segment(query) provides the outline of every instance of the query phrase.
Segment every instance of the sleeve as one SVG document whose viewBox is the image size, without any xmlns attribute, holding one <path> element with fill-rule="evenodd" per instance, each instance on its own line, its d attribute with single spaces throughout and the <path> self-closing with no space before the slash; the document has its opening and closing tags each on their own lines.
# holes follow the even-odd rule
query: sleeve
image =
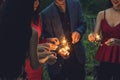
<svg viewBox="0 0 120 80">
<path fill-rule="evenodd" d="M 30 60 L 32 68 L 35 69 L 39 67 L 40 66 L 40 62 L 39 64 L 37 56 L 37 51 L 38 39 L 38 35 L 37 31 L 33 28 L 32 29 L 32 36 L 30 40 L 30 47 L 29 52 L 30 56 Z"/>
<path fill-rule="evenodd" d="M 51 26 L 50 16 L 49 18 L 47 14 L 46 16 L 45 13 L 41 13 L 41 17 L 42 27 L 42 33 L 41 38 L 43 39 L 52 37 L 52 34 L 50 33 L 51 29 L 50 25 Z"/>
<path fill-rule="evenodd" d="M 76 1 L 76 2 L 78 13 L 77 12 L 79 19 L 78 18 L 79 24 L 80 25 L 76 27 L 75 31 L 79 32 L 81 36 L 82 37 L 84 33 L 85 33 L 87 28 L 85 19 L 84 18 L 81 6 L 79 0 Z"/>
</svg>

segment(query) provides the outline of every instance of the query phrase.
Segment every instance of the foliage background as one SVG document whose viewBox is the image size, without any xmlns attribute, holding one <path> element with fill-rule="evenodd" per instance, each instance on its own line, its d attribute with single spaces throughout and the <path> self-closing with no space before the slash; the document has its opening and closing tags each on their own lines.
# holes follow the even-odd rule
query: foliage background
<svg viewBox="0 0 120 80">
<path fill-rule="evenodd" d="M 87 14 L 96 14 L 100 11 L 106 9 L 108 5 L 108 1 L 110 0 L 80 0 L 81 6 L 82 4 L 83 11 Z M 42 10 L 46 7 L 53 1 L 55 0 L 41 0 L 41 10 Z"/>
<path fill-rule="evenodd" d="M 97 63 L 94 59 L 94 54 L 95 54 L 98 47 L 99 46 L 95 43 L 90 43 L 87 38 L 88 34 L 93 31 L 95 24 L 95 22 L 96 16 L 98 12 L 107 8 L 108 8 L 108 4 L 109 6 L 108 1 L 110 0 L 80 0 L 80 1 L 83 11 L 87 24 L 88 28 L 86 33 L 83 38 L 83 42 L 85 46 L 86 50 L 87 59 L 86 64 L 86 80 L 94 80 L 95 72 L 95 68 L 98 62 Z M 41 11 L 45 8 L 53 1 L 55 0 L 41 0 L 41 4 L 40 11 Z M 46 66 L 44 67 L 43 80 L 49 80 L 49 76 L 46 70 Z"/>
</svg>

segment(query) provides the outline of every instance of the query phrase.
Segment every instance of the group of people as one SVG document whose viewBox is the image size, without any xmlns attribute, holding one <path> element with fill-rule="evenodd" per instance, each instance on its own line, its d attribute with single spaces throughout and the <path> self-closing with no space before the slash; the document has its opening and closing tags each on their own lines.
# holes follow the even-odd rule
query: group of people
<svg viewBox="0 0 120 80">
<path fill-rule="evenodd" d="M 40 4 L 40 0 L 22 0 L 12 0 L 14 1 L 7 0 L 3 0 L 0 2 L 4 2 L 1 7 L 0 5 L 0 35 L 1 36 L 0 41 L 0 47 L 1 45 L 0 54 L 0 64 L 1 62 L 0 71 L 0 80 L 17 80 L 21 73 L 22 69 L 22 67 L 25 67 L 25 71 L 27 75 L 28 80 L 42 80 L 43 66 L 45 63 L 51 80 L 85 80 L 85 69 L 86 51 L 82 42 L 82 39 L 85 33 L 87 28 L 85 19 L 84 18 L 81 6 L 79 0 L 55 0 L 46 8 L 40 12 L 39 9 Z M 88 36 L 88 40 L 91 42 L 101 41 L 99 47 L 95 56 L 95 59 L 100 62 L 97 73 L 96 80 L 120 80 L 120 68 L 119 70 L 120 64 L 120 33 L 119 35 L 120 27 L 120 0 L 109 0 L 110 4 L 110 8 L 104 10 L 99 12 L 97 16 L 95 30 L 94 28 L 94 33 L 90 33 Z M 101 36 L 101 40 L 97 38 Z"/>
</svg>

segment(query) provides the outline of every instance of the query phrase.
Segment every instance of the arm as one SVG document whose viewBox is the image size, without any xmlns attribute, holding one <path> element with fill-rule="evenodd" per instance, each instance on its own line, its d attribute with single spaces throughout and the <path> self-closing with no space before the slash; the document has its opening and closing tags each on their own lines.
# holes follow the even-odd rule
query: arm
<svg viewBox="0 0 120 80">
<path fill-rule="evenodd" d="M 49 43 L 41 43 L 43 44 L 38 45 L 38 53 L 37 54 L 39 63 L 44 65 L 44 64 L 48 63 L 46 64 L 51 64 L 51 65 L 55 63 L 57 58 L 55 54 L 57 53 L 51 52 L 50 51 L 50 50 L 55 48 L 56 46 L 56 45 Z"/>
<path fill-rule="evenodd" d="M 31 65 L 33 69 L 38 68 L 40 65 L 38 61 L 37 55 L 37 51 L 38 39 L 38 35 L 37 31 L 33 28 L 32 29 L 32 36 L 30 40 L 30 50 L 29 48 L 30 59 Z"/>
<path fill-rule="evenodd" d="M 104 17 L 104 11 L 100 11 L 97 16 L 96 21 L 96 23 L 94 33 L 99 35 L 100 34 L 100 30 L 101 22 Z"/>
<path fill-rule="evenodd" d="M 111 38 L 109 39 L 104 43 L 108 46 L 112 46 L 116 45 L 120 46 L 120 39 L 115 38 Z"/>
<path fill-rule="evenodd" d="M 82 39 L 83 34 L 85 33 L 87 28 L 85 20 L 83 14 L 81 6 L 79 1 L 75 3 L 78 3 L 76 4 L 77 6 L 78 13 L 79 21 L 79 26 L 76 26 L 78 27 L 74 30 L 80 33 Z"/>
<path fill-rule="evenodd" d="M 52 37 L 52 36 L 49 31 L 51 30 L 51 26 L 50 28 L 51 24 L 49 23 L 51 23 L 49 19 L 50 18 L 46 16 L 45 13 L 41 13 L 41 17 L 42 21 L 41 19 L 42 23 L 42 33 L 41 38 L 43 39 Z"/>
<path fill-rule="evenodd" d="M 86 24 L 83 14 L 79 0 L 76 0 L 76 4 L 73 5 L 76 5 L 77 12 L 76 13 L 78 14 L 76 14 L 78 18 L 78 20 L 77 18 L 78 23 L 75 27 L 75 30 L 73 32 L 71 38 L 72 36 L 72 43 L 74 44 L 78 42 L 79 40 L 80 42 L 80 38 L 81 40 L 83 35 L 86 31 Z"/>
<path fill-rule="evenodd" d="M 96 35 L 100 35 L 100 30 L 101 22 L 104 17 L 104 11 L 100 11 L 97 16 L 96 21 L 95 30 L 94 28 L 94 33 L 90 33 L 88 36 L 88 40 L 91 42 L 95 42 L 97 39 L 96 40 Z"/>
</svg>

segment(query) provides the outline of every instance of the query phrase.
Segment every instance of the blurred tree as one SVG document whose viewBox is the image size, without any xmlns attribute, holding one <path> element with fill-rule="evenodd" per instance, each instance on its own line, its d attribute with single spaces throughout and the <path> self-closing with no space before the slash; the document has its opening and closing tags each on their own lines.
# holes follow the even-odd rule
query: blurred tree
<svg viewBox="0 0 120 80">
<path fill-rule="evenodd" d="M 80 0 L 84 13 L 89 14 L 96 14 L 100 11 L 106 9 L 108 4 L 108 0 Z M 41 6 L 40 11 L 47 7 L 53 0 L 41 0 Z"/>
<path fill-rule="evenodd" d="M 108 4 L 108 0 L 80 0 L 83 8 L 84 12 L 88 14 L 96 14 L 100 11 L 106 9 Z"/>
<path fill-rule="evenodd" d="M 93 15 L 98 13 L 100 11 L 106 9 L 108 4 L 108 0 L 80 0 L 83 10 L 85 13 L 86 14 L 93 14 Z M 40 2 L 41 6 L 40 11 L 47 7 L 53 0 L 41 0 L 41 4 Z"/>
</svg>

